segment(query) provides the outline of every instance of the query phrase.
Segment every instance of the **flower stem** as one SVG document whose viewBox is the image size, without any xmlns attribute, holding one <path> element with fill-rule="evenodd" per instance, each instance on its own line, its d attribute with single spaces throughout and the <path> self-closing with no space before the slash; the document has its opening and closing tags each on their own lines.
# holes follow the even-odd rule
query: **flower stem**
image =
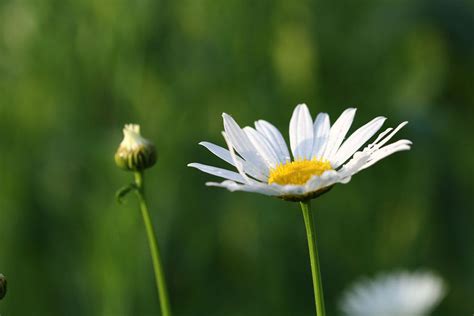
<svg viewBox="0 0 474 316">
<path fill-rule="evenodd" d="M 310 201 L 300 202 L 300 203 L 304 219 L 307 236 L 311 268 L 316 309 L 316 316 L 326 316 L 325 310 L 324 303 L 323 291 L 320 268 L 318 252 L 317 247 L 317 242 L 313 216 L 311 210 L 311 206 Z"/>
<path fill-rule="evenodd" d="M 152 259 L 158 296 L 160 303 L 162 316 L 171 316 L 170 306 L 167 291 L 165 277 L 161 263 L 159 249 L 155 232 L 151 220 L 147 204 L 145 197 L 143 172 L 136 171 L 135 174 L 135 183 L 137 187 L 137 194 L 139 201 L 140 207 L 146 230 Z"/>
</svg>

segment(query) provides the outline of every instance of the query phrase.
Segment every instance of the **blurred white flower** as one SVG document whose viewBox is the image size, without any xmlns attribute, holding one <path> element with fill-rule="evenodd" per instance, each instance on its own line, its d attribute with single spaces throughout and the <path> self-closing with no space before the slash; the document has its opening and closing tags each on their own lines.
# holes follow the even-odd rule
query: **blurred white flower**
<svg viewBox="0 0 474 316">
<path fill-rule="evenodd" d="M 348 316 L 424 316 L 431 312 L 445 295 L 446 291 L 443 280 L 435 274 L 430 272 L 398 272 L 389 274 L 381 274 L 370 280 L 366 279 L 358 282 L 351 286 L 343 295 L 340 305 L 340 307 L 344 314 Z"/>
<path fill-rule="evenodd" d="M 371 166 L 382 159 L 396 152 L 410 149 L 411 141 L 401 140 L 385 145 L 407 122 L 402 122 L 396 129 L 389 128 L 383 132 L 370 144 L 362 150 L 358 151 L 382 126 L 386 117 L 377 117 L 358 129 L 347 138 L 345 138 L 352 124 L 356 112 L 355 108 L 347 108 L 331 126 L 328 113 L 319 113 L 314 121 L 306 104 L 300 104 L 295 109 L 291 118 L 289 136 L 292 159 L 286 143 L 282 135 L 275 126 L 264 120 L 255 121 L 255 127 L 240 127 L 231 116 L 223 113 L 224 129 L 223 135 L 229 150 L 208 142 L 199 143 L 217 156 L 237 168 L 237 172 L 197 163 L 187 165 L 227 180 L 221 183 L 210 182 L 206 185 L 226 188 L 231 191 L 242 191 L 253 192 L 294 201 L 304 201 L 315 197 L 327 191 L 336 183 L 348 183 L 351 177 L 360 171 Z"/>
</svg>

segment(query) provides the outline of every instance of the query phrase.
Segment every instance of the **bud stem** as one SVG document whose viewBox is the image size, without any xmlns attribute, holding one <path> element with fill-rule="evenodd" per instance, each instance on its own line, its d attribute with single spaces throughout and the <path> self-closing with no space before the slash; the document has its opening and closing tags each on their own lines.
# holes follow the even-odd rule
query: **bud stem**
<svg viewBox="0 0 474 316">
<path fill-rule="evenodd" d="M 304 202 L 300 202 L 305 224 L 307 236 L 310 259 L 311 270 L 313 282 L 313 286 L 317 316 L 326 316 L 325 312 L 323 292 L 319 260 L 317 245 L 316 233 L 315 231 L 313 215 L 311 211 L 311 205 L 309 200 Z"/>
<path fill-rule="evenodd" d="M 135 183 L 137 187 L 136 191 L 139 201 L 141 211 L 147 234 L 153 265 L 158 296 L 160 303 L 162 316 L 171 316 L 171 313 L 166 284 L 164 273 L 161 262 L 159 249 L 155 232 L 151 220 L 147 204 L 145 197 L 143 172 L 137 171 L 135 174 Z"/>
</svg>

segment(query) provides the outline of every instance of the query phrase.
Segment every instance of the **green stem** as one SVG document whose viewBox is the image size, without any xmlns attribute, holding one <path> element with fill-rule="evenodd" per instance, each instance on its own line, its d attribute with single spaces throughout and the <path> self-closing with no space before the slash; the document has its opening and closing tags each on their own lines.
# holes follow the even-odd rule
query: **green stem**
<svg viewBox="0 0 474 316">
<path fill-rule="evenodd" d="M 311 206 L 310 201 L 300 202 L 306 229 L 308 244 L 310 259 L 312 276 L 314 293 L 317 316 L 326 316 L 325 310 L 324 303 L 323 291 L 320 268 L 318 252 L 317 247 L 317 241 L 315 232 L 313 215 L 311 211 Z"/>
<path fill-rule="evenodd" d="M 170 316 L 171 314 L 164 272 L 161 263 L 159 249 L 155 232 L 153 227 L 144 193 L 144 181 L 142 172 L 135 172 L 135 183 L 137 187 L 137 194 L 147 234 L 153 265 L 158 296 L 160 303 L 162 316 Z"/>
</svg>

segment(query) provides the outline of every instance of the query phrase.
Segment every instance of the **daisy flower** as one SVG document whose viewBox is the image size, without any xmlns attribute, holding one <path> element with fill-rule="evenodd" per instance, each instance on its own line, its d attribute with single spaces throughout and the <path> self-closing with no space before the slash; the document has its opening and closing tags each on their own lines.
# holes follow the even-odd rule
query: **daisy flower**
<svg viewBox="0 0 474 316">
<path fill-rule="evenodd" d="M 319 113 L 314 121 L 307 106 L 301 103 L 294 110 L 289 126 L 290 151 L 280 131 L 272 124 L 263 120 L 255 121 L 255 128 L 247 126 L 242 129 L 231 116 L 223 113 L 224 129 L 223 135 L 227 145 L 227 149 L 208 142 L 199 143 L 220 158 L 235 167 L 237 172 L 198 163 L 192 163 L 188 165 L 212 175 L 227 179 L 220 183 L 210 182 L 206 185 L 226 188 L 231 191 L 242 191 L 253 192 L 293 201 L 305 201 L 316 197 L 327 191 L 336 183 L 348 183 L 353 175 L 371 166 L 382 159 L 396 152 L 410 149 L 411 141 L 403 139 L 389 144 L 390 139 L 408 122 L 403 122 L 394 129 L 388 128 L 371 143 L 362 150 L 358 151 L 382 126 L 386 118 L 381 116 L 375 118 L 355 131 L 346 139 L 347 134 L 352 124 L 356 110 L 355 108 L 347 108 L 331 126 L 328 113 Z"/>
<path fill-rule="evenodd" d="M 429 272 L 399 272 L 390 274 L 382 274 L 371 280 L 364 280 L 357 283 L 350 287 L 345 293 L 341 301 L 341 309 L 345 315 L 356 316 L 424 316 L 431 312 L 444 296 L 446 292 L 443 280 L 438 276 Z"/>
<path fill-rule="evenodd" d="M 222 183 L 208 182 L 207 185 L 226 188 L 231 191 L 243 191 L 259 193 L 292 201 L 300 202 L 306 229 L 314 293 L 316 312 L 318 316 L 325 316 L 324 298 L 314 222 L 310 200 L 328 191 L 335 183 L 348 183 L 352 176 L 362 170 L 371 166 L 380 160 L 396 152 L 410 149 L 411 144 L 410 140 L 402 140 L 386 145 L 389 140 L 407 123 L 404 122 L 394 129 L 390 128 L 381 133 L 374 141 L 362 150 L 358 151 L 381 127 L 385 120 L 385 117 L 377 117 L 358 129 L 345 140 L 354 118 L 356 109 L 352 108 L 346 109 L 331 127 L 328 114 L 321 113 L 313 120 L 308 108 L 305 104 L 300 104 L 295 109 L 290 121 L 290 145 L 292 156 L 282 135 L 276 127 L 264 120 L 255 121 L 255 127 L 240 127 L 230 115 L 223 113 L 224 129 L 223 135 L 227 145 L 227 149 L 208 142 L 199 143 L 214 154 L 235 167 L 237 172 L 193 162 L 189 166 L 225 179 Z"/>
</svg>

